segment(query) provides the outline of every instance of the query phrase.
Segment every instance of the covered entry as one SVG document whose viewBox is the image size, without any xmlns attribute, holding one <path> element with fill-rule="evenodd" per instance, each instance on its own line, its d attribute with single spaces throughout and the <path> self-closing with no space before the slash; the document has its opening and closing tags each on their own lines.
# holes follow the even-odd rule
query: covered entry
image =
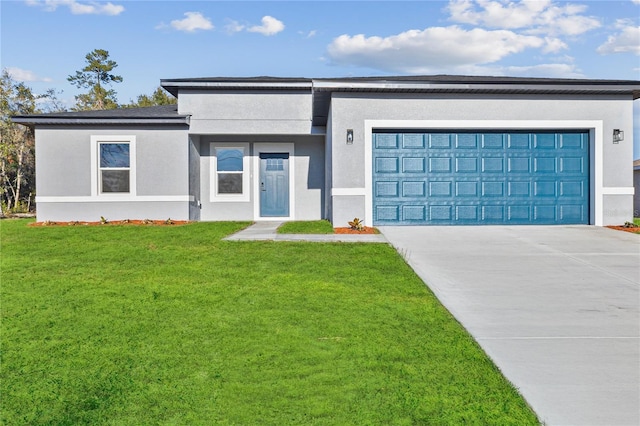
<svg viewBox="0 0 640 426">
<path fill-rule="evenodd" d="M 589 132 L 572 130 L 538 131 L 404 131 L 374 130 L 372 139 L 373 203 L 373 220 L 375 225 L 472 225 L 495 224 L 589 224 Z"/>
</svg>

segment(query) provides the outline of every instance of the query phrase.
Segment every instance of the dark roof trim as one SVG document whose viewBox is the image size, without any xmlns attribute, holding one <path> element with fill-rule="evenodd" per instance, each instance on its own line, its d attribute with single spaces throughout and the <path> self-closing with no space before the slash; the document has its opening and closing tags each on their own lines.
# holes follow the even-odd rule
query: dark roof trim
<svg viewBox="0 0 640 426">
<path fill-rule="evenodd" d="M 64 118 L 48 117 L 26 116 L 13 116 L 12 121 L 19 124 L 30 125 L 149 125 L 153 124 L 158 125 L 189 125 L 189 117 L 177 119 L 158 118 L 156 119 L 150 118 L 129 119 L 121 118 L 107 118 L 103 119 L 91 118 Z"/>
<path fill-rule="evenodd" d="M 335 78 L 319 78 L 315 79 L 301 78 L 256 77 L 242 78 L 225 78 L 221 77 L 185 79 L 161 79 L 161 86 L 177 97 L 179 89 L 230 90 L 284 90 L 303 89 L 316 91 L 407 92 L 435 93 L 440 92 L 455 93 L 493 93 L 586 94 L 630 94 L 635 99 L 640 98 L 640 81 L 630 80 L 565 79 L 545 78 L 473 76 L 436 75 L 432 76 L 402 76 Z"/>
<path fill-rule="evenodd" d="M 313 87 L 313 79 L 291 78 L 254 77 L 252 78 L 206 78 L 184 79 L 165 79 L 161 80 L 161 86 L 170 93 L 177 97 L 179 90 L 183 89 L 194 90 L 276 90 L 298 90 L 311 91 Z"/>
<path fill-rule="evenodd" d="M 28 125 L 189 125 L 190 115 L 182 115 L 177 113 L 177 105 L 165 105 L 163 106 L 158 106 L 139 108 L 122 108 L 107 110 L 60 112 L 43 114 L 23 115 L 13 116 L 12 120 L 16 123 Z"/>
</svg>

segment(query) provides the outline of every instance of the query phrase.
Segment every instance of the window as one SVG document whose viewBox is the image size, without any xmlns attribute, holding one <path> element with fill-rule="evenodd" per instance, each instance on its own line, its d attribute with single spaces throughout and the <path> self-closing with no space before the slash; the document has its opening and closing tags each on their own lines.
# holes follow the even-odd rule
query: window
<svg viewBox="0 0 640 426">
<path fill-rule="evenodd" d="M 212 163 L 211 172 L 212 176 L 211 189 L 211 197 L 212 201 L 249 201 L 249 173 L 248 144 L 211 144 Z"/>
<path fill-rule="evenodd" d="M 92 183 L 91 187 L 92 195 L 107 198 L 111 196 L 121 200 L 124 196 L 136 197 L 136 137 L 132 135 L 93 135 L 91 139 L 92 173 Z"/>
<path fill-rule="evenodd" d="M 216 148 L 217 166 L 217 194 L 243 194 L 243 189 L 242 181 L 243 173 L 243 150 L 238 148 Z"/>
<path fill-rule="evenodd" d="M 99 181 L 101 193 L 130 193 L 130 147 L 128 143 L 100 143 L 99 148 L 100 156 L 99 163 L 100 174 Z"/>
</svg>

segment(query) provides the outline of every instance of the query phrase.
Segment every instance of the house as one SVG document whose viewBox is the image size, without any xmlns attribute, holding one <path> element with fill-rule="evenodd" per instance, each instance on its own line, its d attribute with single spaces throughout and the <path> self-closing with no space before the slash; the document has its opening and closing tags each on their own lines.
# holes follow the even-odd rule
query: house
<svg viewBox="0 0 640 426">
<path fill-rule="evenodd" d="M 640 81 L 458 76 L 441 75 L 321 79 L 297 78 L 198 78 L 161 80 L 162 87 L 179 98 L 176 106 L 15 116 L 13 121 L 34 127 L 36 139 L 37 213 L 39 221 L 147 219 L 206 220 L 302 220 L 329 219 L 337 227 L 358 216 L 368 225 L 621 224 L 633 217 L 633 185 L 631 169 L 633 127 L 632 104 L 640 95 Z"/>
<path fill-rule="evenodd" d="M 633 181 L 634 189 L 633 216 L 636 217 L 640 217 L 640 159 L 638 159 L 633 162 Z"/>
</svg>

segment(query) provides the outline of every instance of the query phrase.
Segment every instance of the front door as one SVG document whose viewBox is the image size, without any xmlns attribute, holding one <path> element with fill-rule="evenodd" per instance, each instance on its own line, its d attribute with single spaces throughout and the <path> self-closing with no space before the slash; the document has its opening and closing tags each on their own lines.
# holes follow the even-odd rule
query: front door
<svg viewBox="0 0 640 426">
<path fill-rule="evenodd" d="M 260 153 L 260 217 L 289 217 L 289 153 Z"/>
</svg>

